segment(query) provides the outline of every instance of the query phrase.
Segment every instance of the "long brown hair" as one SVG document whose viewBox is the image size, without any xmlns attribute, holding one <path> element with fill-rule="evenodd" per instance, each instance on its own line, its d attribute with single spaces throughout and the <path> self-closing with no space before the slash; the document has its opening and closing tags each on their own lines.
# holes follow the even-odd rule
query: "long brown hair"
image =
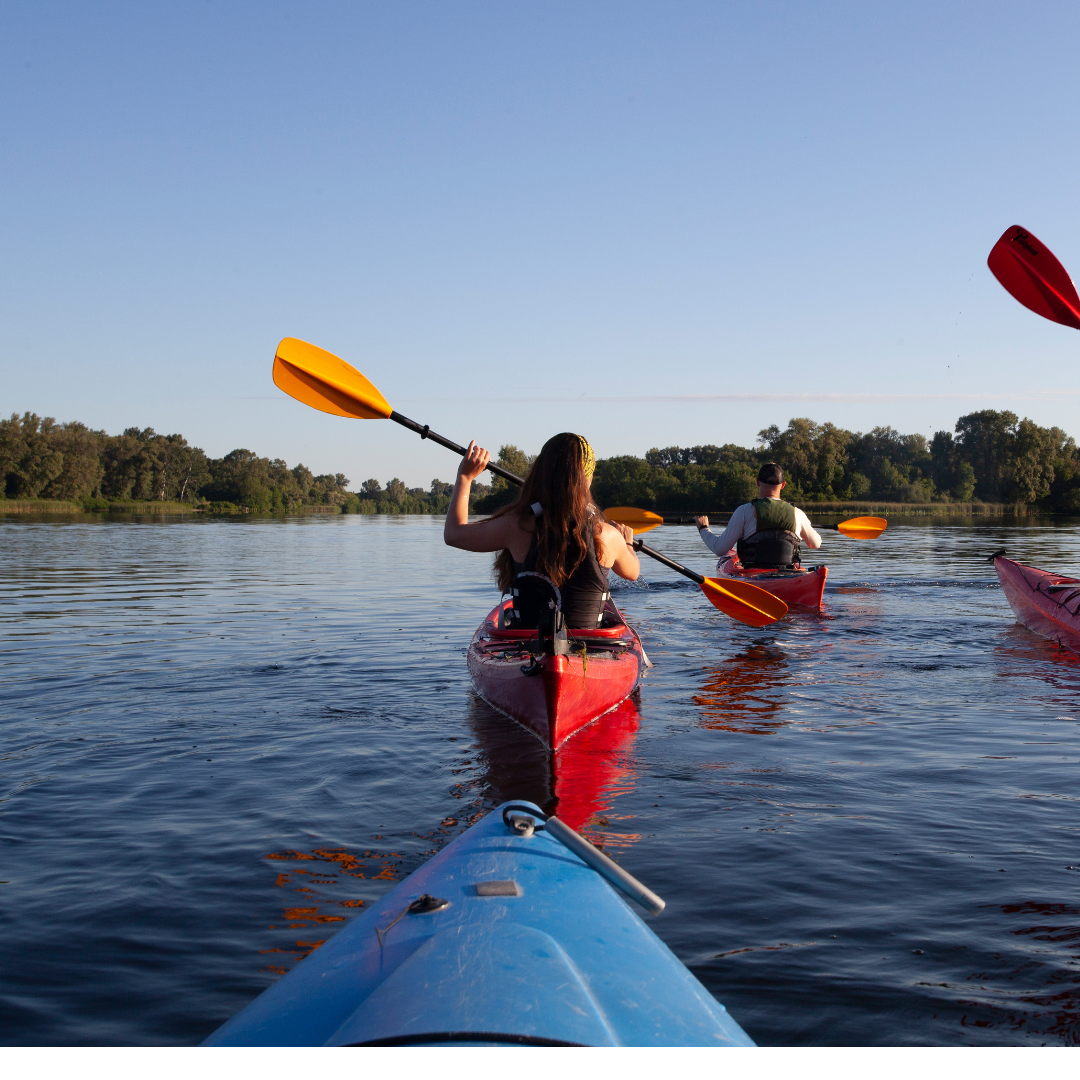
<svg viewBox="0 0 1080 1080">
<path fill-rule="evenodd" d="M 552 437 L 544 445 L 525 479 L 516 502 L 498 511 L 493 517 L 513 514 L 526 532 L 528 523 L 535 520 L 537 536 L 537 570 L 560 588 L 586 558 L 590 533 L 596 544 L 604 521 L 591 502 L 591 477 L 586 470 L 586 450 L 588 443 L 576 434 L 565 432 Z M 504 593 L 510 589 L 513 558 L 510 550 L 504 549 L 495 560 L 495 575 L 500 588 Z M 533 503 L 542 506 L 542 513 L 534 518 Z"/>
</svg>

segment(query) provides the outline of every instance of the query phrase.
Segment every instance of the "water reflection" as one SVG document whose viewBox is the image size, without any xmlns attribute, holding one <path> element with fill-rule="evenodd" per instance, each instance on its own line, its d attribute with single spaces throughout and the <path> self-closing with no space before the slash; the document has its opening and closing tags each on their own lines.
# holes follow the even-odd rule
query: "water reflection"
<svg viewBox="0 0 1080 1080">
<path fill-rule="evenodd" d="M 617 798 L 633 790 L 637 775 L 629 752 L 640 723 L 638 707 L 633 698 L 580 731 L 552 753 L 534 735 L 475 697 L 470 710 L 469 722 L 485 767 L 482 780 L 492 801 L 499 802 L 514 798 L 531 800 L 547 812 L 556 812 L 565 823 L 603 844 L 626 845 L 638 839 L 638 833 L 610 832 L 611 820 L 605 816 Z"/>
<path fill-rule="evenodd" d="M 702 688 L 692 699 L 702 713 L 697 726 L 708 729 L 754 734 L 773 734 L 787 722 L 779 716 L 783 707 L 783 691 L 790 679 L 788 657 L 782 649 L 771 645 L 750 645 L 741 654 L 731 657 L 708 671 Z"/>
<path fill-rule="evenodd" d="M 993 650 L 993 656 L 997 677 L 1003 679 L 1036 679 L 1050 687 L 1055 693 L 1047 700 L 1075 715 L 1077 691 L 1080 687 L 1080 656 L 1057 643 L 1044 638 L 1016 623 L 1006 630 Z"/>
<path fill-rule="evenodd" d="M 1025 901 L 999 907 L 1007 921 L 1021 923 L 1009 932 L 1019 940 L 1010 963 L 996 964 L 992 970 L 973 972 L 963 990 L 974 991 L 959 1002 L 968 1009 L 959 1022 L 965 1027 L 1005 1029 L 1012 1040 L 1018 1032 L 1037 1035 L 1068 1045 L 1080 1045 L 1080 979 L 1075 972 L 1080 956 L 1080 908 L 1059 902 Z"/>
</svg>

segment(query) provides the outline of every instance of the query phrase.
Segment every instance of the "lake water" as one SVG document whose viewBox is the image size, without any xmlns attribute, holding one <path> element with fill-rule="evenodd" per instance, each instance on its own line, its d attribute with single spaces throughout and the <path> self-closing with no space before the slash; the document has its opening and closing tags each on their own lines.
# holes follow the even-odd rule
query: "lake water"
<svg viewBox="0 0 1080 1080">
<path fill-rule="evenodd" d="M 552 764 L 534 739 L 478 702 L 469 685 L 464 656 L 472 631 L 497 599 L 486 557 L 445 549 L 437 519 L 344 517 L 56 522 L 9 517 L 0 524 L 0 1033 L 3 1044 L 194 1044 L 482 813 L 509 796 L 553 803 L 669 904 L 651 926 L 760 1044 L 1078 1044 L 1080 1031 L 1080 659 L 1016 625 L 985 556 L 1002 546 L 1016 559 L 1065 573 L 1080 571 L 1080 532 L 1075 523 L 893 524 L 877 542 L 854 542 L 828 534 L 821 560 L 830 566 L 824 616 L 795 615 L 764 631 L 736 625 L 709 606 L 695 586 L 654 564 L 614 594 L 654 661 L 636 704 Z M 690 528 L 653 531 L 651 545 L 705 573 L 714 564 Z"/>
</svg>

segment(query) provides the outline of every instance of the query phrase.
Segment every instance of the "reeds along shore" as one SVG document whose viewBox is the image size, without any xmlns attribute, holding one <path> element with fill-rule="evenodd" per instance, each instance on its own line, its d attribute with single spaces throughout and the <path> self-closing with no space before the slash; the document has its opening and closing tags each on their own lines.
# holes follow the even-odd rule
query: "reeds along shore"
<svg viewBox="0 0 1080 1080">
<path fill-rule="evenodd" d="M 853 502 L 824 502 L 804 503 L 799 507 L 809 515 L 853 517 L 863 515 L 878 515 L 888 517 L 913 516 L 938 517 L 1048 517 L 1046 510 L 1030 504 L 1018 503 L 996 503 L 962 502 L 904 503 L 867 501 Z"/>
<path fill-rule="evenodd" d="M 55 515 L 89 515 L 112 514 L 141 515 L 226 515 L 252 513 L 271 513 L 275 511 L 254 511 L 228 504 L 178 502 L 174 501 L 122 501 L 84 505 L 78 502 L 63 500 L 33 499 L 29 500 L 0 499 L 0 514 Z M 350 507 L 337 505 L 315 504 L 311 505 L 297 505 L 286 511 L 276 511 L 280 514 L 339 514 L 350 511 Z"/>
</svg>

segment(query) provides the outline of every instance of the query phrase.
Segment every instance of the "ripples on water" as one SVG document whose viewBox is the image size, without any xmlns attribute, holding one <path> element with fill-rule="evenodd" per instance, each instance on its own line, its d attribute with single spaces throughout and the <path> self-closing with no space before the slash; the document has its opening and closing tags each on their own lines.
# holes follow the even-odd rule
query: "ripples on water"
<svg viewBox="0 0 1080 1080">
<path fill-rule="evenodd" d="M 469 688 L 464 655 L 471 632 L 495 601 L 487 557 L 446 550 L 434 518 L 37 522 L 9 518 L 0 528 L 0 880 L 0 1038 L 6 1043 L 195 1043 L 495 803 L 513 795 L 552 804 L 669 902 L 653 927 L 760 1044 L 1080 1043 L 1080 659 L 1016 625 L 985 556 L 997 547 L 1045 569 L 1080 572 L 1080 535 L 1075 525 L 893 525 L 878 542 L 826 538 L 827 614 L 794 616 L 763 632 L 736 625 L 710 607 L 694 586 L 653 565 L 615 595 L 655 661 L 639 699 L 579 736 L 551 763 L 535 740 L 479 703 Z M 712 563 L 691 529 L 655 531 L 655 546 L 707 573 Z"/>
</svg>

